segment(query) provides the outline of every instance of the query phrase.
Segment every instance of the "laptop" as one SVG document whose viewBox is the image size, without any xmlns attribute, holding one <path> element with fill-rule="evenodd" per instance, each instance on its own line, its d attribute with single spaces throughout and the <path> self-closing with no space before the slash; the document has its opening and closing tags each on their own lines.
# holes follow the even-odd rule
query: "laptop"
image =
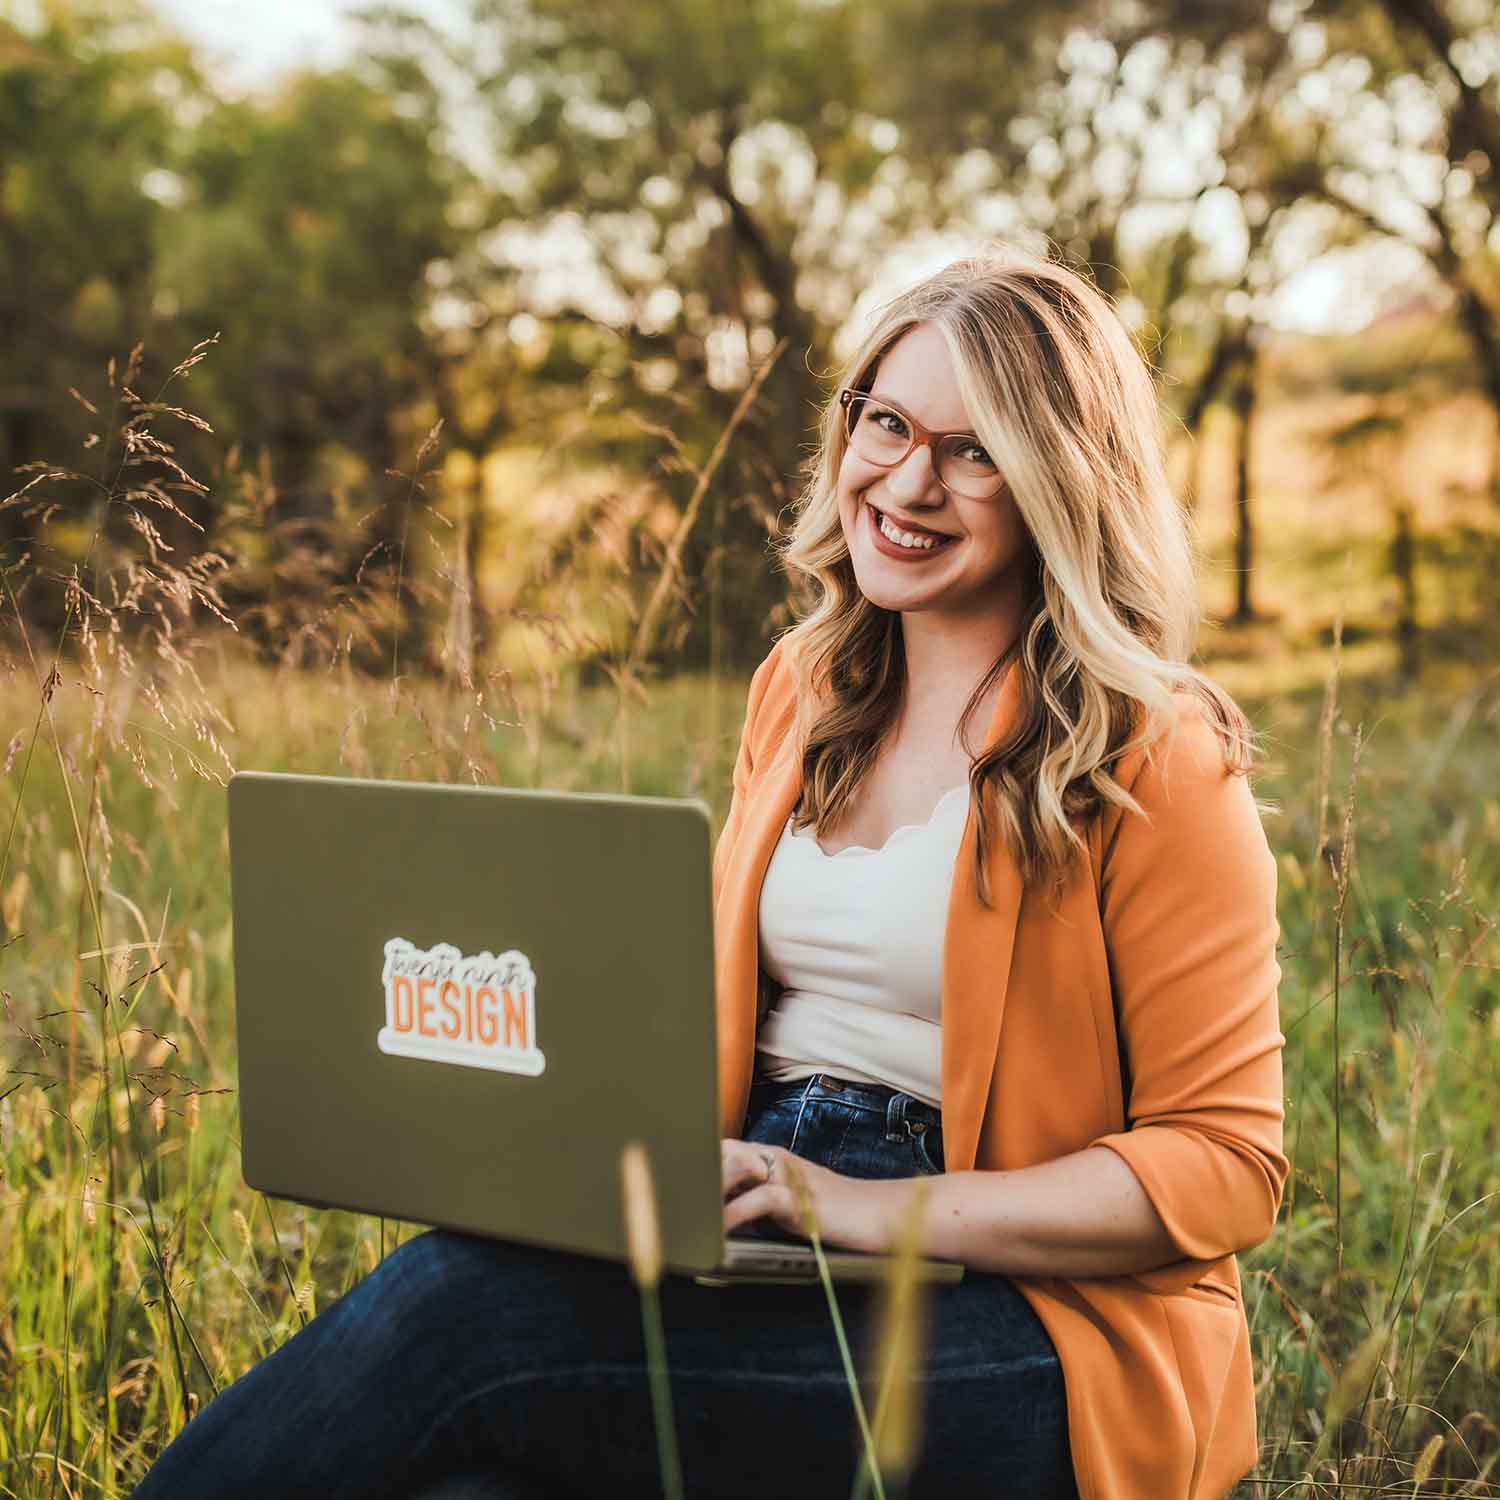
<svg viewBox="0 0 1500 1500">
<path fill-rule="evenodd" d="M 229 828 L 243 1177 L 251 1187 L 273 1196 L 623 1261 L 626 1257 L 619 1158 L 625 1141 L 642 1140 L 652 1164 L 666 1267 L 709 1284 L 805 1282 L 818 1276 L 811 1245 L 723 1232 L 711 890 L 711 827 L 708 806 L 696 800 L 240 772 L 229 781 Z M 834 1277 L 870 1281 L 888 1274 L 889 1258 L 829 1248 L 825 1259 Z M 918 1273 L 935 1282 L 961 1280 L 961 1264 L 924 1259 Z"/>
</svg>

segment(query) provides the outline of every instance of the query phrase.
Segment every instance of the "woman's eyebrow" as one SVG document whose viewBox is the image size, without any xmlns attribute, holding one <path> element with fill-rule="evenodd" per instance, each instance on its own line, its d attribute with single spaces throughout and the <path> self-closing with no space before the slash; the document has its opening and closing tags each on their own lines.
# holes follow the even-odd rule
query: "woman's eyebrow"
<svg viewBox="0 0 1500 1500">
<path fill-rule="evenodd" d="M 904 407 L 888 396 L 882 394 L 877 390 L 872 390 L 866 393 L 867 398 L 893 407 L 904 415 L 912 416 L 914 420 L 921 421 Z M 972 429 L 951 429 L 929 428 L 940 435 L 957 435 L 975 437 L 979 435 Z"/>
</svg>

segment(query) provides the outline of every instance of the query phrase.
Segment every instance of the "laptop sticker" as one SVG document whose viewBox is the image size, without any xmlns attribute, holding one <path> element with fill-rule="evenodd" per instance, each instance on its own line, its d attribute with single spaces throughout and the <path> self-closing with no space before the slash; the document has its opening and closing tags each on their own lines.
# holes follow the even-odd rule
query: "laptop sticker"
<svg viewBox="0 0 1500 1500">
<path fill-rule="evenodd" d="M 527 956 L 514 948 L 496 956 L 486 951 L 469 957 L 445 942 L 424 950 L 399 937 L 385 942 L 383 977 L 386 1019 L 376 1038 L 381 1051 L 393 1055 L 536 1076 L 544 1072 L 545 1058 L 535 1044 L 535 976 Z"/>
</svg>

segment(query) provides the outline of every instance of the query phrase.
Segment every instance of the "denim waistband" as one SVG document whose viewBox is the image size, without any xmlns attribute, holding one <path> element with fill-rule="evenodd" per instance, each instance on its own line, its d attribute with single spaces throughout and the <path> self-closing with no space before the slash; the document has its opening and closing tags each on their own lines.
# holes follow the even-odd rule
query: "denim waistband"
<svg viewBox="0 0 1500 1500">
<path fill-rule="evenodd" d="M 752 1091 L 758 1108 L 788 1100 L 824 1100 L 886 1116 L 886 1137 L 895 1140 L 906 1140 L 908 1126 L 914 1122 L 924 1129 L 941 1132 L 941 1109 L 911 1095 L 887 1086 L 847 1080 L 830 1073 L 817 1073 L 806 1079 L 785 1081 L 753 1080 Z"/>
</svg>

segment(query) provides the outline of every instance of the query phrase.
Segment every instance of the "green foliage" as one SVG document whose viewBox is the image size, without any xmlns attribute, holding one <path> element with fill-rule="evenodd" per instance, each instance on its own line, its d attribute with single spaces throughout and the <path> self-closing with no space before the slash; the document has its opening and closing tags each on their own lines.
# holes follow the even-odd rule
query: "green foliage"
<svg viewBox="0 0 1500 1500">
<path fill-rule="evenodd" d="M 54 396 L 87 382 L 109 357 L 145 333 L 155 286 L 154 241 L 165 210 L 142 186 L 170 162 L 177 135 L 167 97 L 197 97 L 198 83 L 184 46 L 162 40 L 128 49 L 110 45 L 92 5 L 50 8 L 47 28 L 30 37 L 0 27 L 0 38 L 12 41 L 0 56 L 0 325 L 5 334 L 4 398 L 0 402 L 0 472 L 36 458 L 59 437 L 76 444 L 79 412 L 59 406 Z M 0 514 L 0 539 L 16 534 L 16 517 Z"/>
<path fill-rule="evenodd" d="M 460 182 L 458 167 L 434 147 L 436 101 L 430 89 L 396 92 L 387 80 L 340 73 L 296 77 L 272 104 L 224 101 L 199 125 L 179 162 L 183 201 L 162 229 L 156 255 L 163 283 L 175 290 L 182 320 L 216 321 L 234 358 L 214 361 L 201 401 L 211 421 L 231 423 L 237 439 L 252 449 L 267 444 L 292 476 L 318 476 L 317 455 L 331 443 L 382 467 L 396 462 L 403 434 L 391 427 L 391 415 L 408 410 L 426 394 L 437 364 L 421 324 L 428 265 L 453 251 L 456 242 L 445 211 Z"/>
<path fill-rule="evenodd" d="M 185 467 L 222 479 L 224 454 L 273 455 L 278 521 L 294 518 L 345 533 L 346 582 L 360 561 L 390 571 L 404 521 L 386 473 L 409 456 L 445 391 L 451 363 L 426 327 L 429 269 L 457 249 L 449 208 L 470 180 L 442 143 L 438 94 L 426 75 L 399 59 L 295 77 L 271 99 L 221 99 L 206 88 L 180 42 L 163 37 L 145 11 L 113 5 L 48 8 L 43 28 L 0 53 L 0 319 L 7 331 L 7 370 L 0 407 L 0 464 L 6 471 L 44 459 L 82 469 L 107 486 L 118 458 L 92 413 L 42 398 L 73 386 L 102 410 L 115 395 L 101 389 L 100 370 L 135 342 L 179 344 L 217 335 L 224 356 L 195 374 L 194 407 L 226 441 L 185 426 L 172 434 L 170 452 Z M 49 512 L 11 506 L 0 514 L 0 541 L 11 540 L 13 558 L 28 544 L 64 570 L 74 559 L 89 500 L 86 490 Z M 224 534 L 235 507 L 234 484 L 221 482 L 181 502 L 199 528 L 158 516 L 163 541 L 182 560 Z"/>
</svg>

